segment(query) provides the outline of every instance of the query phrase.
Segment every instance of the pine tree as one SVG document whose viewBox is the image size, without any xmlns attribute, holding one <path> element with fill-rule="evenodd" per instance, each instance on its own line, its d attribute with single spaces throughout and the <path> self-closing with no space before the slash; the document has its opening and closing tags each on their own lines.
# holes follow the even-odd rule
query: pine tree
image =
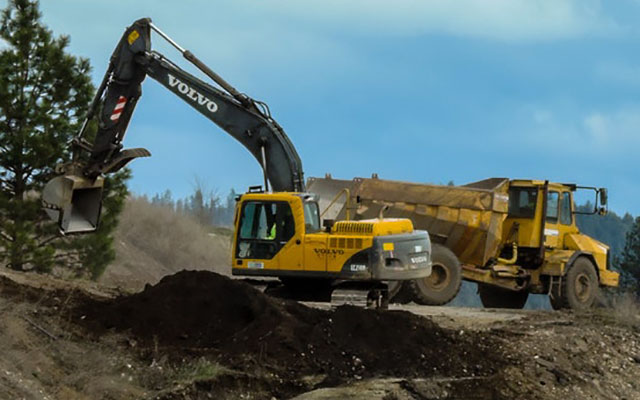
<svg viewBox="0 0 640 400">
<path fill-rule="evenodd" d="M 117 216 L 122 207 L 126 192 L 125 181 L 129 174 L 126 170 L 108 179 L 102 224 L 96 235 L 77 238 L 64 238 L 58 235 L 55 225 L 48 221 L 41 209 L 39 194 L 47 181 L 54 176 L 53 166 L 70 158 L 68 143 L 78 130 L 86 112 L 94 90 L 90 78 L 90 65 L 87 59 L 75 57 L 65 52 L 70 39 L 66 36 L 56 37 L 42 24 L 38 0 L 10 0 L 0 18 L 0 37 L 7 45 L 0 50 L 0 262 L 16 270 L 32 269 L 42 272 L 50 271 L 56 264 L 71 267 L 78 274 L 86 273 L 96 278 L 114 257 L 111 234 L 117 223 Z"/>
<path fill-rule="evenodd" d="M 623 285 L 635 292 L 638 295 L 640 295 L 640 217 L 637 217 L 631 229 L 627 234 L 624 248 L 618 263 L 618 268 L 621 272 L 621 276 Z"/>
</svg>

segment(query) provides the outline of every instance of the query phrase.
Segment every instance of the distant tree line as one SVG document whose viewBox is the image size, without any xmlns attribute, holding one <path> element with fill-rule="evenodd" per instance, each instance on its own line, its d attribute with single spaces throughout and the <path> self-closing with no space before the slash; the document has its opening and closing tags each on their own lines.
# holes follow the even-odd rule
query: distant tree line
<svg viewBox="0 0 640 400">
<path fill-rule="evenodd" d="M 622 217 L 614 212 L 610 211 L 607 215 L 603 216 L 595 214 L 594 215 L 576 214 L 576 222 L 580 231 L 610 246 L 611 250 L 612 256 L 620 256 L 624 248 L 626 235 L 631 229 L 634 223 L 634 219 L 631 214 L 625 213 Z M 583 212 L 588 212 L 593 210 L 593 204 L 589 202 L 585 204 L 577 207 L 578 211 Z"/>
<path fill-rule="evenodd" d="M 217 226 L 228 227 L 233 225 L 233 218 L 235 207 L 235 200 L 237 193 L 232 189 L 225 197 L 221 197 L 213 191 L 207 191 L 202 185 L 197 184 L 192 194 L 182 199 L 174 199 L 171 191 L 167 190 L 160 194 L 154 195 L 150 200 L 151 204 L 172 208 L 176 213 L 190 216 L 204 226 Z"/>
</svg>

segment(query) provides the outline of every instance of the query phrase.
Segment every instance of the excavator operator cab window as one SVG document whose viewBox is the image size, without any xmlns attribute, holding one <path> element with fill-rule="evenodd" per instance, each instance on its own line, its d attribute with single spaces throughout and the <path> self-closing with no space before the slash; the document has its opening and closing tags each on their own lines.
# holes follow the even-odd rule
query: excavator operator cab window
<svg viewBox="0 0 640 400">
<path fill-rule="evenodd" d="M 320 216 L 318 203 L 314 201 L 308 201 L 304 203 L 304 207 L 305 227 L 306 233 L 314 233 L 320 231 Z"/>
<path fill-rule="evenodd" d="M 509 201 L 508 216 L 516 218 L 533 218 L 535 215 L 537 200 L 538 190 L 534 188 L 511 187 L 509 190 Z"/>
<path fill-rule="evenodd" d="M 290 205 L 283 201 L 249 201 L 242 205 L 236 252 L 236 257 L 240 258 L 263 259 L 272 259 L 277 253 L 295 234 L 295 223 Z"/>
</svg>

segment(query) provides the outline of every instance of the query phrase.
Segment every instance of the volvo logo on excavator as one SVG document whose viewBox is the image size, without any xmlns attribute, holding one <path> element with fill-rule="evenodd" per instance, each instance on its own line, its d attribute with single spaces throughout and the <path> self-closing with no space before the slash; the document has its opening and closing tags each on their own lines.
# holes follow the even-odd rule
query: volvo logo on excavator
<svg viewBox="0 0 640 400">
<path fill-rule="evenodd" d="M 214 102 L 200 93 L 196 90 L 172 75 L 167 73 L 169 80 L 169 84 L 171 88 L 177 88 L 178 92 L 184 95 L 201 106 L 205 106 L 211 113 L 215 113 L 218 109 L 218 105 Z"/>
</svg>

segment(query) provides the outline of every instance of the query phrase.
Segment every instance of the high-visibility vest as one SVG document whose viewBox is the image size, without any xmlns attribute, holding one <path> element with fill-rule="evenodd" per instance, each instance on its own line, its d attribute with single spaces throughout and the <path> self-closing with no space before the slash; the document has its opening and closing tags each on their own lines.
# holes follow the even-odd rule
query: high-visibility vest
<svg viewBox="0 0 640 400">
<path fill-rule="evenodd" d="M 268 236 L 267 235 L 267 239 L 275 239 L 276 235 L 276 224 L 275 222 L 272 226 Z"/>
</svg>

